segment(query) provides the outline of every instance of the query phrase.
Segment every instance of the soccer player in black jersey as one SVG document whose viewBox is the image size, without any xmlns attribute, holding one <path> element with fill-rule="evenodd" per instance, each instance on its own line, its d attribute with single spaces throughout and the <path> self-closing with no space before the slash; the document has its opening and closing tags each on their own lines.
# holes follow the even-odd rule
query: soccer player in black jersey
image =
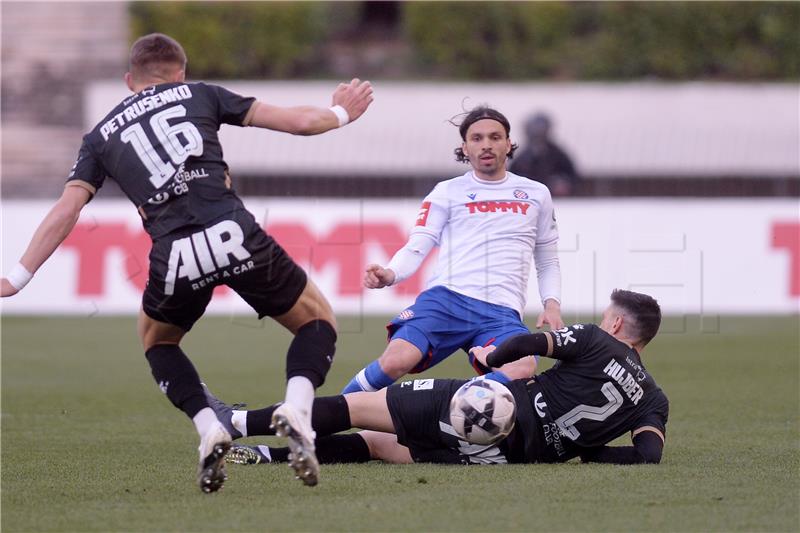
<svg viewBox="0 0 800 533">
<path fill-rule="evenodd" d="M 459 438 L 449 423 L 449 401 L 465 380 L 420 379 L 399 384 L 377 392 L 364 392 L 316 399 L 312 423 L 318 434 L 317 453 L 322 462 L 356 462 L 378 459 L 398 463 L 425 462 L 468 464 L 562 462 L 578 456 L 584 461 L 626 464 L 660 462 L 668 415 L 668 400 L 639 358 L 643 349 L 657 333 L 661 318 L 660 307 L 652 297 L 631 291 L 615 290 L 599 324 L 578 324 L 553 331 L 511 337 L 499 347 L 473 348 L 476 360 L 495 369 L 509 362 L 534 353 L 559 360 L 552 368 L 531 379 L 517 379 L 507 383 L 517 403 L 516 425 L 509 436 L 493 446 L 473 445 Z M 267 434 L 272 407 L 256 411 L 232 411 L 209 393 L 210 403 L 235 436 Z M 234 462 L 255 463 L 286 460 L 289 450 L 279 448 L 234 446 L 230 454 Z M 630 431 L 633 446 L 610 447 L 606 444 Z M 345 435 L 329 435 L 352 427 L 374 430 Z"/>
<path fill-rule="evenodd" d="M 125 80 L 133 94 L 118 105 L 86 135 L 62 195 L 40 225 L 20 261 L 0 283 L 0 296 L 11 296 L 19 291 L 73 229 L 82 207 L 90 201 L 107 177 L 113 178 L 136 207 L 153 242 L 148 278 L 137 329 L 155 380 L 173 404 L 191 418 L 200 436 L 198 482 L 204 493 L 219 490 L 225 480 L 224 457 L 232 439 L 208 405 L 199 376 L 178 343 L 203 314 L 216 285 L 229 285 L 262 317 L 271 316 L 295 335 L 287 355 L 287 384 L 285 404 L 275 412 L 272 422 L 293 448 L 292 467 L 307 486 L 317 484 L 318 472 L 310 415 L 315 389 L 323 383 L 333 358 L 337 334 L 335 319 L 329 303 L 301 268 L 264 231 L 235 194 L 217 135 L 220 125 L 251 126 L 301 135 L 315 135 L 340 127 L 362 116 L 373 99 L 371 84 L 357 80 L 337 86 L 331 108 L 305 106 L 282 108 L 240 96 L 220 86 L 185 82 L 186 55 L 178 42 L 160 33 L 143 36 L 133 44 Z"/>
</svg>

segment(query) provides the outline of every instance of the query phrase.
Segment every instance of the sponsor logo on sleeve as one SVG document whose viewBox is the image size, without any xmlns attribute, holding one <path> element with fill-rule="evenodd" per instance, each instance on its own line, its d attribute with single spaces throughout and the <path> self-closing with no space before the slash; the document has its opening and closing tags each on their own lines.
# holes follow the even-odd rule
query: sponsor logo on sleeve
<svg viewBox="0 0 800 533">
<path fill-rule="evenodd" d="M 419 379 L 413 381 L 413 390 L 417 391 L 418 390 L 429 390 L 433 389 L 434 381 L 433 379 Z"/>
<path fill-rule="evenodd" d="M 420 210 L 417 216 L 416 222 L 415 226 L 425 226 L 428 216 L 430 210 L 431 202 L 427 201 L 422 203 Z"/>
</svg>

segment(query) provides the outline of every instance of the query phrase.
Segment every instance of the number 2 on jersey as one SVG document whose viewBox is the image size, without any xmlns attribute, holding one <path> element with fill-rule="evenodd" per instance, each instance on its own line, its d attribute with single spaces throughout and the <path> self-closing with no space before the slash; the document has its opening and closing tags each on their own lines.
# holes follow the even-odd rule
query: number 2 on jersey
<svg viewBox="0 0 800 533">
<path fill-rule="evenodd" d="M 158 140 L 175 165 L 180 165 L 190 156 L 200 156 L 203 152 L 203 141 L 199 130 L 189 120 L 171 125 L 167 120 L 180 117 L 185 117 L 187 111 L 183 105 L 177 105 L 155 114 L 150 118 L 150 125 Z M 144 166 L 150 173 L 149 179 L 156 188 L 160 187 L 170 179 L 175 173 L 175 166 L 169 162 L 162 160 L 140 123 L 134 123 L 120 133 L 120 139 L 124 142 L 131 144 Z M 183 145 L 178 135 L 182 133 L 187 143 Z"/>
<path fill-rule="evenodd" d="M 582 419 L 588 419 L 598 421 L 603 421 L 613 414 L 623 403 L 623 398 L 612 382 L 608 381 L 603 384 L 601 391 L 609 402 L 601 406 L 579 405 L 557 419 L 555 422 L 567 438 L 574 441 L 580 436 L 580 432 L 574 425 Z"/>
</svg>

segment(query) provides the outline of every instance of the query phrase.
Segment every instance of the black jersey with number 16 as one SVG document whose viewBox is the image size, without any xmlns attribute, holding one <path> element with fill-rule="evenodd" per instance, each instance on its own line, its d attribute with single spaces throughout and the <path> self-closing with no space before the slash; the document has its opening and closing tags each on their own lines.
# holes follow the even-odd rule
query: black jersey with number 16
<svg viewBox="0 0 800 533">
<path fill-rule="evenodd" d="M 668 415 L 668 401 L 666 396 L 646 370 L 636 350 L 621 342 L 594 324 L 578 324 L 547 333 L 553 340 L 553 352 L 551 357 L 559 359 L 553 367 L 523 385 L 512 381 L 511 388 L 518 403 L 518 423 L 529 431 L 520 431 L 516 453 L 527 460 L 549 462 L 566 460 L 579 454 L 581 449 L 605 445 L 618 437 L 642 427 L 651 427 L 665 435 Z"/>
<path fill-rule="evenodd" d="M 186 226 L 201 225 L 243 207 L 233 191 L 217 133 L 222 123 L 241 126 L 247 125 L 256 99 L 242 97 L 221 87 L 202 83 L 178 83 L 161 84 L 147 88 L 121 102 L 85 136 L 76 162 L 68 178 L 68 184 L 83 186 L 93 193 L 101 187 L 106 177 L 112 177 L 139 210 L 146 230 L 154 239 Z"/>
</svg>

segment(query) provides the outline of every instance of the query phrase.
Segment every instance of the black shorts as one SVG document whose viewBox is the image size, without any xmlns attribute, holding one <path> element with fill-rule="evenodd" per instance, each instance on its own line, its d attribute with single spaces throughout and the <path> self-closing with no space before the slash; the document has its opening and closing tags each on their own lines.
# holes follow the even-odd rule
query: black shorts
<svg viewBox="0 0 800 533">
<path fill-rule="evenodd" d="M 150 256 L 149 279 L 143 295 L 143 308 L 148 317 L 174 325 L 188 331 L 203 314 L 212 296 L 214 288 L 226 284 L 242 297 L 258 314 L 259 318 L 284 314 L 295 304 L 307 283 L 307 275 L 271 237 L 267 235 L 249 212 L 243 209 L 228 214 L 203 226 L 184 228 L 154 241 Z"/>
<path fill-rule="evenodd" d="M 468 380 L 436 379 L 417 379 L 390 386 L 387 390 L 387 404 L 395 429 L 399 443 L 409 448 L 412 457 L 415 462 L 430 463 L 465 464 L 491 464 L 506 463 L 507 459 L 499 444 L 487 446 L 471 444 L 459 438 L 450 423 L 450 401 L 454 393 Z"/>
</svg>

